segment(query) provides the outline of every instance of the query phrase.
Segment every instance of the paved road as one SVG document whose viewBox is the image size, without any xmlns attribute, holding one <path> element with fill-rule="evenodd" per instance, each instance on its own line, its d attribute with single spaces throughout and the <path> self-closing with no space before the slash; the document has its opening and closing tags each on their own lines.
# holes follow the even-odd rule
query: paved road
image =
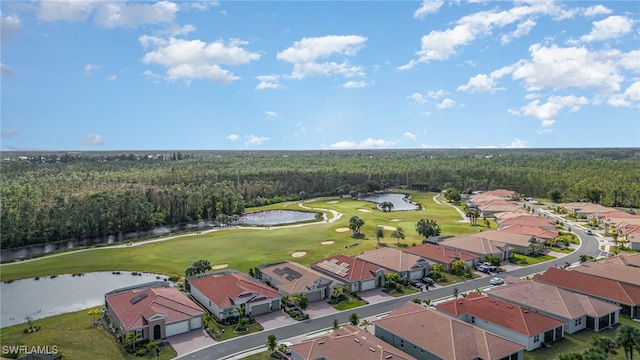
<svg viewBox="0 0 640 360">
<path fill-rule="evenodd" d="M 319 318 L 312 319 L 264 332 L 256 333 L 228 340 L 180 357 L 182 359 L 209 359 L 214 360 L 221 359 L 246 350 L 266 345 L 268 334 L 272 333 L 276 335 L 277 339 L 281 340 L 319 331 L 332 327 L 335 318 L 340 324 L 348 322 L 348 316 L 355 311 L 361 319 L 389 312 L 401 306 L 415 298 L 434 300 L 452 296 L 454 285 L 462 293 L 489 286 L 490 276 L 477 279 L 435 289 L 426 292 L 408 295 L 404 297 L 397 298 L 381 303 L 368 305 Z M 548 267 L 561 266 L 566 262 L 573 263 L 579 261 L 579 255 L 586 255 L 599 256 L 601 252 L 597 238 L 579 231 L 575 233 L 581 238 L 581 246 L 575 251 L 560 259 L 550 261 L 503 273 L 502 277 L 509 275 L 520 277 L 524 277 L 545 271 Z"/>
</svg>

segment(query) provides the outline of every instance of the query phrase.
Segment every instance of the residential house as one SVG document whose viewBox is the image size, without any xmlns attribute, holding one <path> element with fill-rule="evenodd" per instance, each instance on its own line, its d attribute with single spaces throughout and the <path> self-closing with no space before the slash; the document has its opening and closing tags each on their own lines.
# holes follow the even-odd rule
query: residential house
<svg viewBox="0 0 640 360">
<path fill-rule="evenodd" d="M 607 262 L 611 263 L 640 268 L 640 253 L 624 253 L 608 258 Z"/>
<path fill-rule="evenodd" d="M 512 233 L 495 230 L 489 230 L 474 234 L 462 236 L 450 239 L 442 243 L 442 246 L 454 247 L 483 255 L 491 255 L 506 261 L 512 255 L 511 251 L 523 254 L 528 255 L 536 251 L 539 246 L 539 242 L 535 236 L 523 234 Z"/>
<path fill-rule="evenodd" d="M 400 308 L 393 311 L 386 316 L 373 322 L 375 326 L 375 336 L 418 359 L 448 359 L 471 360 L 479 359 L 490 360 L 498 359 L 519 360 L 523 359 L 523 346 L 517 343 L 438 311 L 410 302 Z"/>
<path fill-rule="evenodd" d="M 587 217 L 592 214 L 602 212 L 610 211 L 612 208 L 607 207 L 600 205 L 587 202 L 576 202 L 572 203 L 564 203 L 559 205 L 564 208 L 568 211 L 574 211 L 577 217 L 581 217 L 582 216 Z"/>
<path fill-rule="evenodd" d="M 163 282 L 153 282 L 142 285 L 115 290 L 105 294 L 105 305 L 112 327 L 123 337 L 127 337 L 130 332 L 135 332 L 139 339 L 157 340 L 187 332 L 202 327 L 202 318 L 204 311 L 179 290 Z"/>
<path fill-rule="evenodd" d="M 267 313 L 276 310 L 280 310 L 281 294 L 270 287 L 249 276 L 234 270 L 223 271 L 196 275 L 185 279 L 185 289 L 190 292 L 194 299 L 220 320 L 244 314 L 254 316 Z"/>
<path fill-rule="evenodd" d="M 564 332 L 571 334 L 586 328 L 597 331 L 616 325 L 621 307 L 598 299 L 545 283 L 533 281 L 527 281 L 507 276 L 507 284 L 493 288 L 485 293 L 490 297 L 502 300 L 554 318 L 564 322 Z"/>
<path fill-rule="evenodd" d="M 264 264 L 256 267 L 256 277 L 268 285 L 276 289 L 282 294 L 288 296 L 299 294 L 306 296 L 309 302 L 318 301 L 330 297 L 334 287 L 341 287 L 345 285 L 341 282 L 337 281 L 328 276 L 299 264 L 288 261 L 279 262 Z"/>
<path fill-rule="evenodd" d="M 385 269 L 378 265 L 373 264 L 357 258 L 340 254 L 320 260 L 311 264 L 312 269 L 329 276 L 345 284 L 348 288 L 348 292 L 356 292 L 370 290 L 383 286 L 385 279 Z"/>
<path fill-rule="evenodd" d="M 640 267 L 634 267 L 621 264 L 617 257 L 608 258 L 595 262 L 583 262 L 579 266 L 571 268 L 571 271 L 575 271 L 625 283 L 640 287 Z"/>
<path fill-rule="evenodd" d="M 321 359 L 342 360 L 414 360 L 416 358 L 390 345 L 370 334 L 350 324 L 342 328 L 333 331 L 327 334 L 311 338 L 290 346 L 292 360 L 317 360 Z"/>
<path fill-rule="evenodd" d="M 625 315 L 631 318 L 640 318 L 640 286 L 616 280 L 593 275 L 583 272 L 554 268 L 550 268 L 542 274 L 533 276 L 533 280 L 564 288 L 575 292 L 591 296 L 618 305 L 622 307 L 621 314 Z"/>
<path fill-rule="evenodd" d="M 528 352 L 541 347 L 542 343 L 549 344 L 564 337 L 564 322 L 551 317 L 505 301 L 485 296 L 472 292 L 466 298 L 455 299 L 436 305 L 435 309 L 449 314 L 461 320 L 475 325 L 481 328 L 523 345 Z"/>
<path fill-rule="evenodd" d="M 555 221 L 551 218 L 547 218 L 529 214 L 511 213 L 500 213 L 503 214 L 515 214 L 510 216 L 508 215 L 502 215 L 504 216 L 495 220 L 499 225 L 498 229 L 501 230 L 506 227 L 513 225 L 517 225 L 533 227 L 538 227 L 549 230 L 555 230 L 556 226 Z"/>
<path fill-rule="evenodd" d="M 518 234 L 528 235 L 532 236 L 536 238 L 538 242 L 543 243 L 547 240 L 552 240 L 557 238 L 559 234 L 558 230 L 552 229 L 548 229 L 543 227 L 537 226 L 532 226 L 517 224 L 504 226 L 500 231 L 509 233 Z"/>
<path fill-rule="evenodd" d="M 389 271 L 398 273 L 400 278 L 415 279 L 421 279 L 431 273 L 429 261 L 423 257 L 401 251 L 396 249 L 385 247 L 365 252 L 357 256 L 357 258 L 384 268 Z"/>
<path fill-rule="evenodd" d="M 453 249 L 429 243 L 425 243 L 423 244 L 405 249 L 404 252 L 416 255 L 426 259 L 433 264 L 438 263 L 443 265 L 445 271 L 450 271 L 452 268 L 452 263 L 458 260 L 462 260 L 466 262 L 469 267 L 473 269 L 477 263 L 483 261 L 478 254 L 473 253 L 456 249 Z"/>
</svg>

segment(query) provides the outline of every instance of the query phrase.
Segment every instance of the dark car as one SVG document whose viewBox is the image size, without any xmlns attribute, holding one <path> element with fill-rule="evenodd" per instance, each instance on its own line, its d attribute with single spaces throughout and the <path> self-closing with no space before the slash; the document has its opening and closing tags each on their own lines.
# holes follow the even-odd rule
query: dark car
<svg viewBox="0 0 640 360">
<path fill-rule="evenodd" d="M 431 286 L 435 285 L 435 281 L 431 278 L 430 277 L 426 277 L 422 279 L 423 282 L 428 285 Z"/>
</svg>

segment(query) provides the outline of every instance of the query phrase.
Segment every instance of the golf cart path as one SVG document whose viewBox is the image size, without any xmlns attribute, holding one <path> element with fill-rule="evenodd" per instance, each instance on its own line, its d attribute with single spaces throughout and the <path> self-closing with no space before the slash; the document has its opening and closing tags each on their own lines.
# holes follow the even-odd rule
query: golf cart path
<svg viewBox="0 0 640 360">
<path fill-rule="evenodd" d="M 465 223 L 469 223 L 470 221 L 469 219 L 464 212 L 457 207 L 447 202 L 442 202 L 436 199 L 442 195 L 439 193 L 433 197 L 433 201 L 440 205 L 447 205 L 452 207 L 460 214 L 462 218 L 459 222 Z"/>
</svg>

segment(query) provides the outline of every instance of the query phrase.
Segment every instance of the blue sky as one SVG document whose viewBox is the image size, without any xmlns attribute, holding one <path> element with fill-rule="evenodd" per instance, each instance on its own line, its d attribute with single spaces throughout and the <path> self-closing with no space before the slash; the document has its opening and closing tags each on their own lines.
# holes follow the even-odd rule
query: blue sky
<svg viewBox="0 0 640 360">
<path fill-rule="evenodd" d="M 174 2 L 74 1 L 1 1 L 1 150 L 300 150 L 404 148 L 471 148 L 640 147 L 640 1 L 423 1 L 294 1 Z"/>
</svg>

